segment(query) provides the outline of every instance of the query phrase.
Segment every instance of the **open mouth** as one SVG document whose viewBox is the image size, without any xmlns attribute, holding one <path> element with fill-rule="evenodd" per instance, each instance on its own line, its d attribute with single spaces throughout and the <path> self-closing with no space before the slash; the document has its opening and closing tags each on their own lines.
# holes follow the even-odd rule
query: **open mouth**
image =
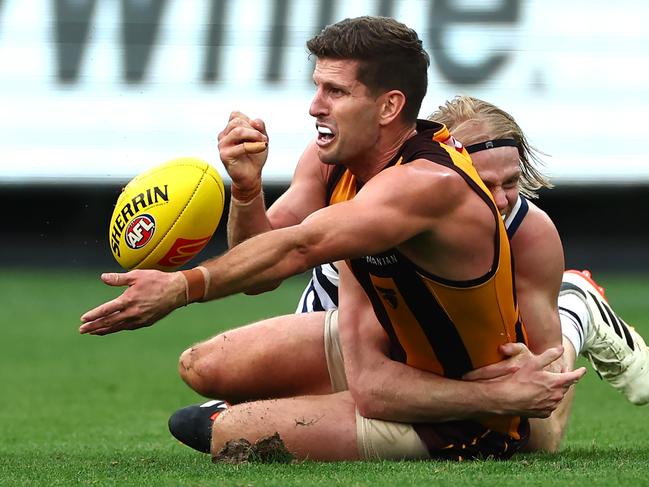
<svg viewBox="0 0 649 487">
<path fill-rule="evenodd" d="M 325 146 L 331 143 L 335 139 L 335 135 L 333 131 L 330 127 L 316 123 L 316 127 L 318 134 L 317 141 L 317 145 L 321 147 Z"/>
</svg>

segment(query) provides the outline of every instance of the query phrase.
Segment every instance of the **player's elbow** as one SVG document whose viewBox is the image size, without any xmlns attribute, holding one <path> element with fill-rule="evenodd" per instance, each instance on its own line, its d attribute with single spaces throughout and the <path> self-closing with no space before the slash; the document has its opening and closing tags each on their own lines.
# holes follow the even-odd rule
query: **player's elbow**
<svg viewBox="0 0 649 487">
<path fill-rule="evenodd" d="M 272 291 L 278 288 L 281 284 L 282 280 L 279 280 L 260 286 L 246 290 L 243 294 L 250 295 L 257 295 Z"/>
<path fill-rule="evenodd" d="M 363 374 L 366 376 L 361 378 L 354 386 L 350 385 L 350 390 L 359 414 L 365 418 L 384 419 L 388 419 L 389 413 L 387 406 L 389 403 L 381 392 L 382 388 L 367 374 Z"/>
</svg>

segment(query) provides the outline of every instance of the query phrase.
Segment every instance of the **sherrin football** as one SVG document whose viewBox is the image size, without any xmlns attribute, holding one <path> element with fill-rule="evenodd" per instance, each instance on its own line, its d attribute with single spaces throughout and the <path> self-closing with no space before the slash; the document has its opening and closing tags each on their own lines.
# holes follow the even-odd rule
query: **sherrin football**
<svg viewBox="0 0 649 487">
<path fill-rule="evenodd" d="M 193 158 L 179 158 L 153 168 L 133 178 L 122 191 L 118 199 L 110 222 L 109 235 L 110 249 L 118 263 L 126 269 L 146 269 L 173 270 L 185 264 L 206 246 L 215 231 L 222 215 L 225 197 L 223 181 L 217 171 L 205 161 Z"/>
</svg>

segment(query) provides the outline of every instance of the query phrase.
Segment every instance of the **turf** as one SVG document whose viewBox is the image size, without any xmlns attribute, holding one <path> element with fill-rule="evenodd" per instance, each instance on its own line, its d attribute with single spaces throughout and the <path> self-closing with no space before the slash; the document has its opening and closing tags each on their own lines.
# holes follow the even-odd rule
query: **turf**
<svg viewBox="0 0 649 487">
<path fill-rule="evenodd" d="M 196 305 L 178 311 L 152 328 L 106 337 L 78 336 L 78 315 L 92 306 L 116 295 L 116 291 L 100 284 L 94 274 L 44 273 L 8 271 L 0 273 L 0 342 L 2 346 L 0 361 L 0 485 L 277 485 L 455 485 L 649 485 L 649 407 L 633 407 L 590 372 L 578 387 L 575 408 L 563 451 L 557 455 L 519 455 L 507 462 L 484 461 L 457 463 L 437 462 L 325 463 L 305 462 L 292 465 L 213 465 L 207 457 L 187 449 L 171 438 L 166 429 L 167 416 L 177 408 L 199 399 L 183 385 L 176 372 L 176 357 L 188 346 L 221 330 L 268 316 L 292 312 L 304 279 L 293 279 L 271 294 L 255 297 L 237 296 L 215 303 Z M 613 306 L 645 335 L 649 337 L 649 277 L 600 276 Z"/>
</svg>

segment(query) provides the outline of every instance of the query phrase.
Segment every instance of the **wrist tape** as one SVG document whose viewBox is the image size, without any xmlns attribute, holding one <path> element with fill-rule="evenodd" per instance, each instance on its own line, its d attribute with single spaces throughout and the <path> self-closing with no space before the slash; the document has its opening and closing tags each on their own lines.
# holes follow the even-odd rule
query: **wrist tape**
<svg viewBox="0 0 649 487">
<path fill-rule="evenodd" d="M 204 266 L 199 266 L 192 269 L 180 271 L 185 278 L 185 289 L 186 305 L 193 302 L 202 301 L 206 299 L 210 281 L 210 275 L 208 270 Z"/>
</svg>

